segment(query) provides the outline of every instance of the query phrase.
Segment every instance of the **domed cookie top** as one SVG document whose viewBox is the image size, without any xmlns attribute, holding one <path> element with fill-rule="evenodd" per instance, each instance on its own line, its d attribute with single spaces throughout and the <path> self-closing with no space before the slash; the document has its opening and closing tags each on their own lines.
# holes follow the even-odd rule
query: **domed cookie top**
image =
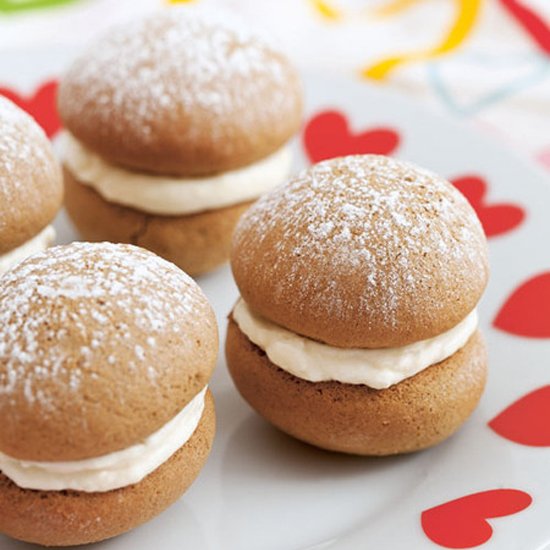
<svg viewBox="0 0 550 550">
<path fill-rule="evenodd" d="M 297 74 L 284 56 L 267 41 L 229 14 L 187 6 L 165 10 L 111 30 L 76 61 L 61 83 L 59 99 L 60 112 L 68 129 L 87 146 L 110 161 L 132 168 L 158 173 L 169 173 L 193 176 L 226 171 L 252 163 L 273 152 L 285 143 L 299 128 L 301 112 L 301 92 Z"/>
<path fill-rule="evenodd" d="M 0 255 L 21 245 L 36 235 L 52 221 L 61 205 L 63 192 L 61 172 L 55 158 L 50 142 L 41 128 L 30 116 L 10 101 L 0 96 Z"/>
<path fill-rule="evenodd" d="M 217 355 L 217 328 L 214 314 L 205 296 L 193 280 L 175 266 L 145 250 L 129 245 L 76 243 L 50 249 L 25 261 L 0 279 L 0 447 L 0 451 L 15 458 L 42 461 L 71 461 L 104 455 L 136 444 L 171 420 L 208 383 Z"/>
<path fill-rule="evenodd" d="M 488 274 L 486 242 L 480 223 L 467 201 L 451 184 L 434 174 L 408 163 L 385 157 L 366 155 L 338 158 L 317 164 L 258 201 L 241 219 L 234 236 L 232 254 L 232 269 L 243 298 L 259 314 L 295 332 L 335 346 L 372 348 L 395 347 L 435 336 L 458 324 L 476 305 L 486 285 Z"/>
</svg>

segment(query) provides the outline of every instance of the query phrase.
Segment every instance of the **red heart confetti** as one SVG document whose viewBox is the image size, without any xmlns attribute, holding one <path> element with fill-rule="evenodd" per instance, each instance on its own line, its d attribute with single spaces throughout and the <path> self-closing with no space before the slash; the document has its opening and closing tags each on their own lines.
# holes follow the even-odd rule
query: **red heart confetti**
<svg viewBox="0 0 550 550">
<path fill-rule="evenodd" d="M 550 415 L 550 384 L 531 392 L 516 401 L 487 424 L 498 434 L 509 440 L 523 445 L 539 447 L 550 447 L 550 423 L 548 419 Z"/>
<path fill-rule="evenodd" d="M 518 227 L 524 220 L 526 215 L 524 209 L 518 205 L 509 203 L 489 204 L 485 203 L 485 196 L 487 192 L 488 186 L 485 180 L 478 176 L 471 175 L 458 178 L 452 181 L 453 185 L 466 197 L 476 212 L 481 222 L 487 237 L 492 237 L 504 234 Z"/>
<path fill-rule="evenodd" d="M 493 323 L 495 327 L 505 332 L 519 336 L 534 338 L 550 338 L 550 272 L 545 272 L 529 279 L 519 286 L 509 297 L 498 313 Z"/>
<path fill-rule="evenodd" d="M 28 113 L 41 125 L 49 138 L 54 137 L 61 127 L 61 121 L 58 114 L 56 104 L 56 97 L 58 85 L 58 81 L 52 80 L 44 83 L 38 87 L 31 97 L 24 97 L 12 89 L 0 87 L 0 94 L 6 97 Z"/>
<path fill-rule="evenodd" d="M 345 115 L 338 111 L 328 110 L 319 113 L 311 118 L 306 125 L 303 136 L 304 146 L 309 160 L 313 163 L 336 157 L 355 154 L 374 154 L 391 155 L 397 148 L 400 141 L 399 133 L 394 129 L 383 127 L 370 128 L 359 133 L 354 133 L 350 130 L 348 121 Z"/>
<path fill-rule="evenodd" d="M 511 515 L 521 511 L 529 506 L 532 501 L 531 496 L 523 491 L 512 489 L 494 489 L 465 496 L 445 503 L 424 511 L 421 516 L 421 525 L 428 538 L 435 543 L 446 548 L 472 548 L 483 544 L 491 538 L 493 530 L 487 519 Z"/>
<path fill-rule="evenodd" d="M 542 163 L 545 168 L 550 169 L 550 147 L 544 149 L 537 154 L 537 159 Z"/>
</svg>

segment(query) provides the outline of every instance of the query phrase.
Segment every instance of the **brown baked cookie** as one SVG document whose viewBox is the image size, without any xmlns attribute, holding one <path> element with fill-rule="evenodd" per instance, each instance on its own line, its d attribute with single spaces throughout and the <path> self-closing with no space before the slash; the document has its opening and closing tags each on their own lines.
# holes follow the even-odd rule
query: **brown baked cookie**
<svg viewBox="0 0 550 550">
<path fill-rule="evenodd" d="M 286 143 L 299 130 L 302 106 L 301 89 L 297 73 L 284 55 L 264 37 L 235 18 L 232 14 L 186 6 L 158 12 L 110 30 L 76 60 L 60 83 L 59 111 L 67 129 L 88 147 L 113 163 L 153 173 L 195 176 L 223 172 L 250 164 L 268 155 Z"/>
<path fill-rule="evenodd" d="M 311 167 L 259 200 L 240 221 L 234 236 L 231 263 L 236 282 L 244 299 L 254 311 L 294 332 L 339 347 L 378 348 L 400 346 L 435 336 L 458 324 L 477 304 L 487 283 L 488 271 L 486 242 L 480 223 L 468 202 L 450 183 L 435 174 L 405 162 L 383 156 L 363 155 L 328 160 Z"/>
<path fill-rule="evenodd" d="M 26 113 L 6 98 L 0 97 L 0 255 L 8 253 L 35 237 L 52 222 L 61 206 L 63 191 L 61 171 L 55 158 L 51 144 L 40 126 Z"/>
<path fill-rule="evenodd" d="M 218 342 L 216 319 L 208 301 L 194 281 L 174 265 L 145 250 L 130 245 L 76 243 L 47 250 L 24 261 L 0 279 L 0 451 L 0 530 L 24 540 L 51 545 L 80 544 L 116 535 L 152 517 L 177 498 L 196 476 L 210 449 L 214 428 L 214 413 L 211 398 L 203 395 L 216 361 Z M 102 524 L 89 523 L 98 516 Z M 70 515 L 75 522 L 62 522 Z"/>
<path fill-rule="evenodd" d="M 179 216 L 161 216 L 109 202 L 101 197 L 94 189 L 77 181 L 69 170 L 65 169 L 65 207 L 71 219 L 84 239 L 88 241 L 108 241 L 134 244 L 148 249 L 177 265 L 192 277 L 212 270 L 226 262 L 229 254 L 233 229 L 240 217 L 252 203 L 248 202 L 214 210 Z"/>
<path fill-rule="evenodd" d="M 241 395 L 260 414 L 278 428 L 298 439 L 329 450 L 361 455 L 388 455 L 416 451 L 436 444 L 453 434 L 468 418 L 478 403 L 485 385 L 487 370 L 486 348 L 478 331 L 462 349 L 447 359 L 422 371 L 414 376 L 386 389 L 378 390 L 362 385 L 355 385 L 337 382 L 314 383 L 298 378 L 274 365 L 260 348 L 252 343 L 240 330 L 234 321 L 230 320 L 227 333 L 226 354 L 230 373 Z"/>
<path fill-rule="evenodd" d="M 301 88 L 296 71 L 277 47 L 230 14 L 191 5 L 164 10 L 110 30 L 74 63 L 60 83 L 59 109 L 68 132 L 62 154 L 69 191 L 66 202 L 72 219 L 85 238 L 138 243 L 165 257 L 194 276 L 209 271 L 228 259 L 230 238 L 239 215 L 266 190 L 284 182 L 289 173 L 292 159 L 288 142 L 300 128 L 302 108 Z"/>
<path fill-rule="evenodd" d="M 387 157 L 360 155 L 329 160 L 315 165 L 259 200 L 240 220 L 233 238 L 231 266 L 242 297 L 234 308 L 229 323 L 226 352 L 229 370 L 240 393 L 262 416 L 287 433 L 325 449 L 364 455 L 382 455 L 409 452 L 434 445 L 451 435 L 469 416 L 478 402 L 485 384 L 487 360 L 484 345 L 478 332 L 476 306 L 487 283 L 488 267 L 486 243 L 482 228 L 471 206 L 449 182 L 419 167 Z"/>
<path fill-rule="evenodd" d="M 111 538 L 134 528 L 155 517 L 180 498 L 200 472 L 210 452 L 215 432 L 215 416 L 213 399 L 209 391 L 206 395 L 206 406 L 200 423 L 190 439 L 167 461 L 137 484 L 107 492 L 97 493 L 88 493 L 80 491 L 44 491 L 21 489 L 0 472 L 0 531 L 16 539 L 47 546 L 67 546 L 87 544 Z"/>
</svg>

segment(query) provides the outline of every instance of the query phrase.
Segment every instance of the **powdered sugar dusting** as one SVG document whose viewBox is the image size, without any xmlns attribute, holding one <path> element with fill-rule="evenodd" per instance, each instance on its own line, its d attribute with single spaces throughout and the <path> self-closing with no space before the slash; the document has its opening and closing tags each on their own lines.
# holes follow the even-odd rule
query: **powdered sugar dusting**
<svg viewBox="0 0 550 550">
<path fill-rule="evenodd" d="M 366 155 L 340 158 L 319 163 L 263 198 L 243 217 L 236 231 L 235 245 L 238 249 L 237 263 L 247 272 L 247 281 L 263 277 L 266 270 L 273 282 L 270 289 L 274 303 L 287 302 L 293 295 L 292 307 L 301 315 L 311 314 L 311 310 L 323 312 L 334 320 L 355 319 L 363 312 L 367 325 L 372 318 L 384 323 L 389 330 L 399 322 L 401 308 L 431 300 L 438 292 L 458 301 L 462 292 L 467 292 L 468 281 L 477 281 L 486 268 L 486 245 L 481 225 L 465 199 L 443 178 L 408 163 L 381 156 Z M 432 301 L 422 314 L 436 316 L 449 305 Z M 239 285 L 240 266 L 236 274 Z M 442 287 L 432 288 L 435 283 Z"/>
<path fill-rule="evenodd" d="M 204 317 L 206 299 L 194 281 L 172 264 L 144 250 L 129 245 L 74 243 L 70 245 L 52 248 L 23 262 L 0 280 L 0 397 L 23 393 L 29 403 L 38 403 L 46 409 L 51 405 L 57 383 L 78 392 L 84 375 L 93 377 L 95 368 L 102 363 L 121 369 L 132 369 L 151 380 L 155 379 L 156 336 L 176 338 L 184 326 L 209 322 Z"/>
<path fill-rule="evenodd" d="M 0 213 L 12 208 L 19 208 L 18 201 L 14 199 L 22 184 L 29 184 L 30 177 L 25 178 L 24 173 L 30 174 L 33 168 L 42 163 L 51 161 L 44 155 L 44 143 L 47 139 L 42 129 L 29 115 L 7 99 L 1 96 L 0 98 Z M 4 216 L 0 216 L 0 227 L 2 227 L 2 220 Z"/>
<path fill-rule="evenodd" d="M 286 112 L 292 94 L 285 93 L 286 62 L 276 55 L 270 42 L 256 33 L 231 14 L 195 7 L 185 6 L 164 11 L 111 30 L 75 63 L 64 82 L 68 87 L 66 95 L 61 89 L 61 106 L 69 105 L 74 119 L 81 117 L 98 117 L 107 129 L 115 123 L 129 129 L 144 143 L 154 141 L 157 122 L 165 128 L 172 118 L 181 119 L 181 112 L 200 112 L 218 119 L 218 124 L 209 125 L 210 132 L 223 132 L 224 125 L 219 123 L 219 117 L 239 115 L 238 123 L 242 125 L 258 123 L 258 118 L 273 122 L 273 113 Z M 261 112 L 250 108 L 251 101 L 263 94 L 266 88 L 271 90 L 269 103 L 264 104 Z M 192 139 L 197 127 L 190 125 L 178 128 Z"/>
</svg>

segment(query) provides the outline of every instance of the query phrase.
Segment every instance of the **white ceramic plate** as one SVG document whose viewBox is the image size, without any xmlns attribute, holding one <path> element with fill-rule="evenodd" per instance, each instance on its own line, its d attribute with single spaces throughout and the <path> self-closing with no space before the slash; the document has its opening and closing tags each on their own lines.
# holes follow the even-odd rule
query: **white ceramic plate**
<svg viewBox="0 0 550 550">
<path fill-rule="evenodd" d="M 439 510 L 439 540 L 443 547 L 455 547 L 466 534 L 470 544 L 490 535 L 483 518 L 493 516 L 497 505 L 503 517 L 489 521 L 495 530 L 482 548 L 505 550 L 538 550 L 550 545 L 550 485 L 549 464 L 550 399 L 543 390 L 500 420 L 501 433 L 514 432 L 520 444 L 491 430 L 487 423 L 519 398 L 547 384 L 550 379 L 550 283 L 544 275 L 527 286 L 508 305 L 500 323 L 509 332 L 493 327 L 495 318 L 513 291 L 525 281 L 550 270 L 550 229 L 548 177 L 501 148 L 451 122 L 436 117 L 403 99 L 358 82 L 314 76 L 305 76 L 307 116 L 334 108 L 349 119 L 351 132 L 359 133 L 377 126 L 392 128 L 400 135 L 396 156 L 417 162 L 453 179 L 471 174 L 484 179 L 488 187 L 487 203 L 515 203 L 515 208 L 486 209 L 482 214 L 490 231 L 502 232 L 490 239 L 492 278 L 481 306 L 481 324 L 489 343 L 490 375 L 487 390 L 476 413 L 456 435 L 438 447 L 414 455 L 382 459 L 358 458 L 327 453 L 300 443 L 276 431 L 256 415 L 237 394 L 228 376 L 222 350 L 212 385 L 218 412 L 218 431 L 213 452 L 200 477 L 184 497 L 161 516 L 130 533 L 97 546 L 103 550 L 178 550 L 185 548 L 196 550 L 399 549 L 437 548 L 421 527 L 422 511 L 472 493 L 485 493 Z M 30 99 L 39 83 L 60 73 L 70 56 L 70 52 L 7 53 L 0 58 L 0 87 L 8 85 Z M 198 280 L 215 307 L 224 341 L 226 317 L 238 295 L 228 267 Z M 352 147 L 391 149 L 393 134 L 357 137 L 339 135 L 337 117 L 318 118 L 310 130 L 317 136 L 324 131 L 348 153 Z M 76 237 L 63 215 L 57 222 L 60 242 L 68 242 Z M 23 550 L 29 546 L 0 536 L 1 550 Z M 297 168 L 308 162 L 301 139 L 296 142 Z M 426 519 L 427 532 L 434 538 L 433 514 Z M 509 334 L 520 331 L 539 334 L 537 338 Z M 515 489 L 523 493 L 493 493 L 500 488 Z M 518 513 L 512 513 L 532 498 L 532 504 Z"/>
</svg>

